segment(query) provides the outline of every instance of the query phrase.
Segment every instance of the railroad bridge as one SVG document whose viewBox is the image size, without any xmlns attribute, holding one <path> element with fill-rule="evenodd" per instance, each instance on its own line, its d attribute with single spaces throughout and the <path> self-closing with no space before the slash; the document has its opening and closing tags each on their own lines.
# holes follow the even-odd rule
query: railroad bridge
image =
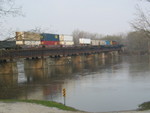
<svg viewBox="0 0 150 113">
<path fill-rule="evenodd" d="M 34 48 L 10 50 L 1 50 L 0 53 L 0 74 L 6 74 L 12 72 L 17 72 L 16 60 L 21 59 L 25 59 L 24 66 L 27 69 L 40 68 L 47 68 L 47 65 L 64 65 L 64 64 L 72 62 L 73 63 L 78 63 L 92 58 L 89 57 L 99 58 L 99 57 L 103 58 L 109 55 L 114 56 L 118 54 L 118 53 L 122 51 L 122 46 L 103 47 L 97 46 L 81 46 L 77 47 L 62 47 L 44 48 Z"/>
</svg>

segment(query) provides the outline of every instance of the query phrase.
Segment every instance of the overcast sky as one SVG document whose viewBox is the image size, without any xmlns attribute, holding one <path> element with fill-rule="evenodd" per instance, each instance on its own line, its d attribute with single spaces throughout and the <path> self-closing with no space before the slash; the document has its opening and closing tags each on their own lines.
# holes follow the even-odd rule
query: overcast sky
<svg viewBox="0 0 150 113">
<path fill-rule="evenodd" d="M 66 34 L 72 34 L 73 31 L 77 29 L 93 33 L 97 33 L 107 35 L 107 34 L 111 35 L 112 34 L 125 33 L 131 30 L 131 28 L 129 22 L 131 22 L 135 17 L 135 12 L 136 12 L 135 8 L 137 4 L 142 5 L 147 4 L 145 3 L 144 3 L 139 0 L 16 0 L 16 5 L 18 6 L 22 6 L 22 12 L 24 13 L 25 17 L 17 17 L 13 18 L 11 17 L 7 18 L 7 28 L 12 28 L 13 30 L 20 31 L 27 31 L 36 27 L 40 27 L 48 32 Z"/>
</svg>

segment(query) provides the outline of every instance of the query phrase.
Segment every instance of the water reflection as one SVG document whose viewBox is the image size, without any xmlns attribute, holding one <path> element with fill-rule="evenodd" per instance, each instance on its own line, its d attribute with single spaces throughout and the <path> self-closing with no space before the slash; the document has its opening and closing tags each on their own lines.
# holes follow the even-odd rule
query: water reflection
<svg viewBox="0 0 150 113">
<path fill-rule="evenodd" d="M 85 62 L 58 66 L 49 66 L 48 69 L 39 69 L 25 70 L 22 62 L 18 62 L 18 75 L 0 75 L 0 98 L 4 98 L 33 99 L 50 100 L 59 102 L 63 103 L 62 90 L 64 88 L 66 88 L 67 92 L 66 100 L 66 104 L 81 110 L 97 112 L 124 110 L 136 109 L 139 104 L 145 101 L 149 101 L 150 89 L 150 74 L 149 76 L 150 68 L 150 56 L 136 56 L 132 57 L 127 56 L 121 57 L 107 58 L 102 60 L 98 59 L 86 60 Z"/>
<path fill-rule="evenodd" d="M 77 79 L 82 77 L 79 76 L 85 76 L 91 73 L 96 73 L 94 72 L 99 71 L 99 66 L 103 66 L 105 65 L 105 61 L 103 60 L 99 60 L 95 61 L 91 60 L 88 60 L 83 63 L 79 63 L 74 65 L 56 66 L 49 66 L 48 69 L 32 69 L 24 70 L 24 67 L 22 61 L 18 62 L 18 75 L 10 75 L 12 74 L 2 75 L 0 77 L 1 89 L 0 98 L 5 98 L 9 99 L 10 98 L 29 99 L 36 99 L 55 100 L 56 97 L 57 101 L 59 97 L 61 97 L 62 88 L 65 87 L 64 85 L 67 79 L 68 80 L 72 80 Z"/>
<path fill-rule="evenodd" d="M 6 75 L 0 75 L 0 98 L 2 99 L 13 98 L 17 97 L 15 96 L 20 94 L 18 93 L 16 94 L 17 90 L 18 91 L 17 87 L 18 87 L 17 81 L 18 83 L 18 76 L 15 74 L 10 74 L 12 75 L 8 74 Z"/>
</svg>

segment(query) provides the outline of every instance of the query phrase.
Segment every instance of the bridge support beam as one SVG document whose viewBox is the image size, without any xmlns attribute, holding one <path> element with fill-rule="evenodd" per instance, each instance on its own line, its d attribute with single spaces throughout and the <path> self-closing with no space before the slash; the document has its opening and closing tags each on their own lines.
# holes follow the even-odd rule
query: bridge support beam
<svg viewBox="0 0 150 113">
<path fill-rule="evenodd" d="M 24 68 L 27 69 L 37 69 L 48 68 L 47 58 L 46 60 L 46 58 L 43 58 L 39 59 L 25 59 L 24 62 Z"/>
<path fill-rule="evenodd" d="M 91 55 L 86 55 L 85 57 L 85 61 L 90 61 L 94 60 L 95 56 L 94 54 L 89 54 Z"/>
<path fill-rule="evenodd" d="M 102 59 L 106 58 L 106 53 L 99 53 L 98 56 L 98 58 L 102 58 Z"/>
<path fill-rule="evenodd" d="M 114 57 L 113 52 L 109 52 L 107 53 L 108 57 L 113 57 L 113 55 Z"/>
<path fill-rule="evenodd" d="M 108 55 L 112 57 L 117 56 L 119 55 L 118 51 L 111 51 L 113 52 L 109 52 Z"/>
<path fill-rule="evenodd" d="M 17 67 L 17 63 L 15 62 L 3 62 L 5 63 L 1 63 L 0 66 L 0 75 L 5 74 L 14 74 L 18 73 Z"/>
<path fill-rule="evenodd" d="M 72 56 L 72 62 L 73 64 L 77 64 L 81 63 L 85 61 L 85 56 L 83 55 L 79 55 L 77 56 Z"/>
<path fill-rule="evenodd" d="M 94 55 L 94 59 L 97 60 L 99 60 L 99 54 L 98 53 L 96 54 L 92 54 Z"/>
<path fill-rule="evenodd" d="M 61 57 L 57 58 L 49 58 L 48 60 L 48 64 L 51 65 L 63 65 L 68 64 L 72 62 L 72 58 L 70 57 Z"/>
<path fill-rule="evenodd" d="M 119 52 L 117 51 L 113 51 L 113 55 L 116 56 L 120 55 L 119 54 Z"/>
</svg>

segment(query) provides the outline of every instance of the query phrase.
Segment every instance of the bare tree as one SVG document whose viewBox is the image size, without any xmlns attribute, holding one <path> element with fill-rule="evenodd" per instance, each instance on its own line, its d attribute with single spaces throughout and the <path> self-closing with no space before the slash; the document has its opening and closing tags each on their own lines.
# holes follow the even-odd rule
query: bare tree
<svg viewBox="0 0 150 113">
<path fill-rule="evenodd" d="M 0 17 L 9 15 L 16 16 L 17 15 L 21 15 L 21 7 L 16 7 L 15 4 L 14 0 L 0 0 Z"/>
<path fill-rule="evenodd" d="M 145 34 L 142 33 L 144 32 L 136 31 L 134 32 L 129 32 L 127 36 L 126 37 L 125 43 L 126 47 L 126 52 L 134 54 L 144 54 L 149 52 L 148 47 L 148 40 L 149 39 L 145 38 Z"/>
<path fill-rule="evenodd" d="M 140 32 L 141 34 L 142 32 L 143 37 L 141 37 L 141 40 L 144 40 L 146 37 L 148 44 L 148 51 L 150 54 L 150 10 L 149 9 L 145 11 L 143 10 L 138 6 L 137 5 L 136 10 L 137 10 L 136 17 L 133 21 L 132 23 L 131 21 L 131 25 L 135 30 Z M 146 0 L 144 1 L 150 2 L 150 0 Z"/>
<path fill-rule="evenodd" d="M 27 31 L 24 32 L 27 32 L 38 33 L 41 34 L 39 33 L 43 33 L 48 29 L 43 29 L 43 28 L 39 26 L 37 27 L 36 27 Z"/>
<path fill-rule="evenodd" d="M 9 30 L 5 29 L 5 26 L 6 22 L 5 24 L 6 21 L 4 17 L 9 16 L 18 16 L 22 15 L 23 16 L 21 9 L 21 7 L 17 7 L 15 4 L 15 0 L 0 0 L 0 27 L 1 25 L 0 32 L 0 39 L 3 39 L 4 37 L 7 38 L 5 37 L 10 37 L 12 33 L 12 32 L 11 28 L 7 29 Z"/>
<path fill-rule="evenodd" d="M 137 9 L 137 13 L 136 16 L 137 16 L 135 20 L 131 23 L 131 25 L 134 29 L 138 31 L 142 31 L 148 39 L 149 37 L 150 39 L 150 12 L 144 13 L 139 7 L 135 8 Z"/>
<path fill-rule="evenodd" d="M 137 5 L 136 10 L 136 12 L 135 16 L 136 14 L 135 18 L 136 17 L 133 21 L 132 23 L 131 21 L 131 26 L 137 31 L 139 31 L 145 34 L 145 37 L 150 39 L 150 11 L 149 7 L 146 11 L 146 7 L 143 11 L 142 7 L 141 9 L 140 6 Z M 150 0 L 140 0 L 143 1 L 150 2 Z"/>
</svg>

